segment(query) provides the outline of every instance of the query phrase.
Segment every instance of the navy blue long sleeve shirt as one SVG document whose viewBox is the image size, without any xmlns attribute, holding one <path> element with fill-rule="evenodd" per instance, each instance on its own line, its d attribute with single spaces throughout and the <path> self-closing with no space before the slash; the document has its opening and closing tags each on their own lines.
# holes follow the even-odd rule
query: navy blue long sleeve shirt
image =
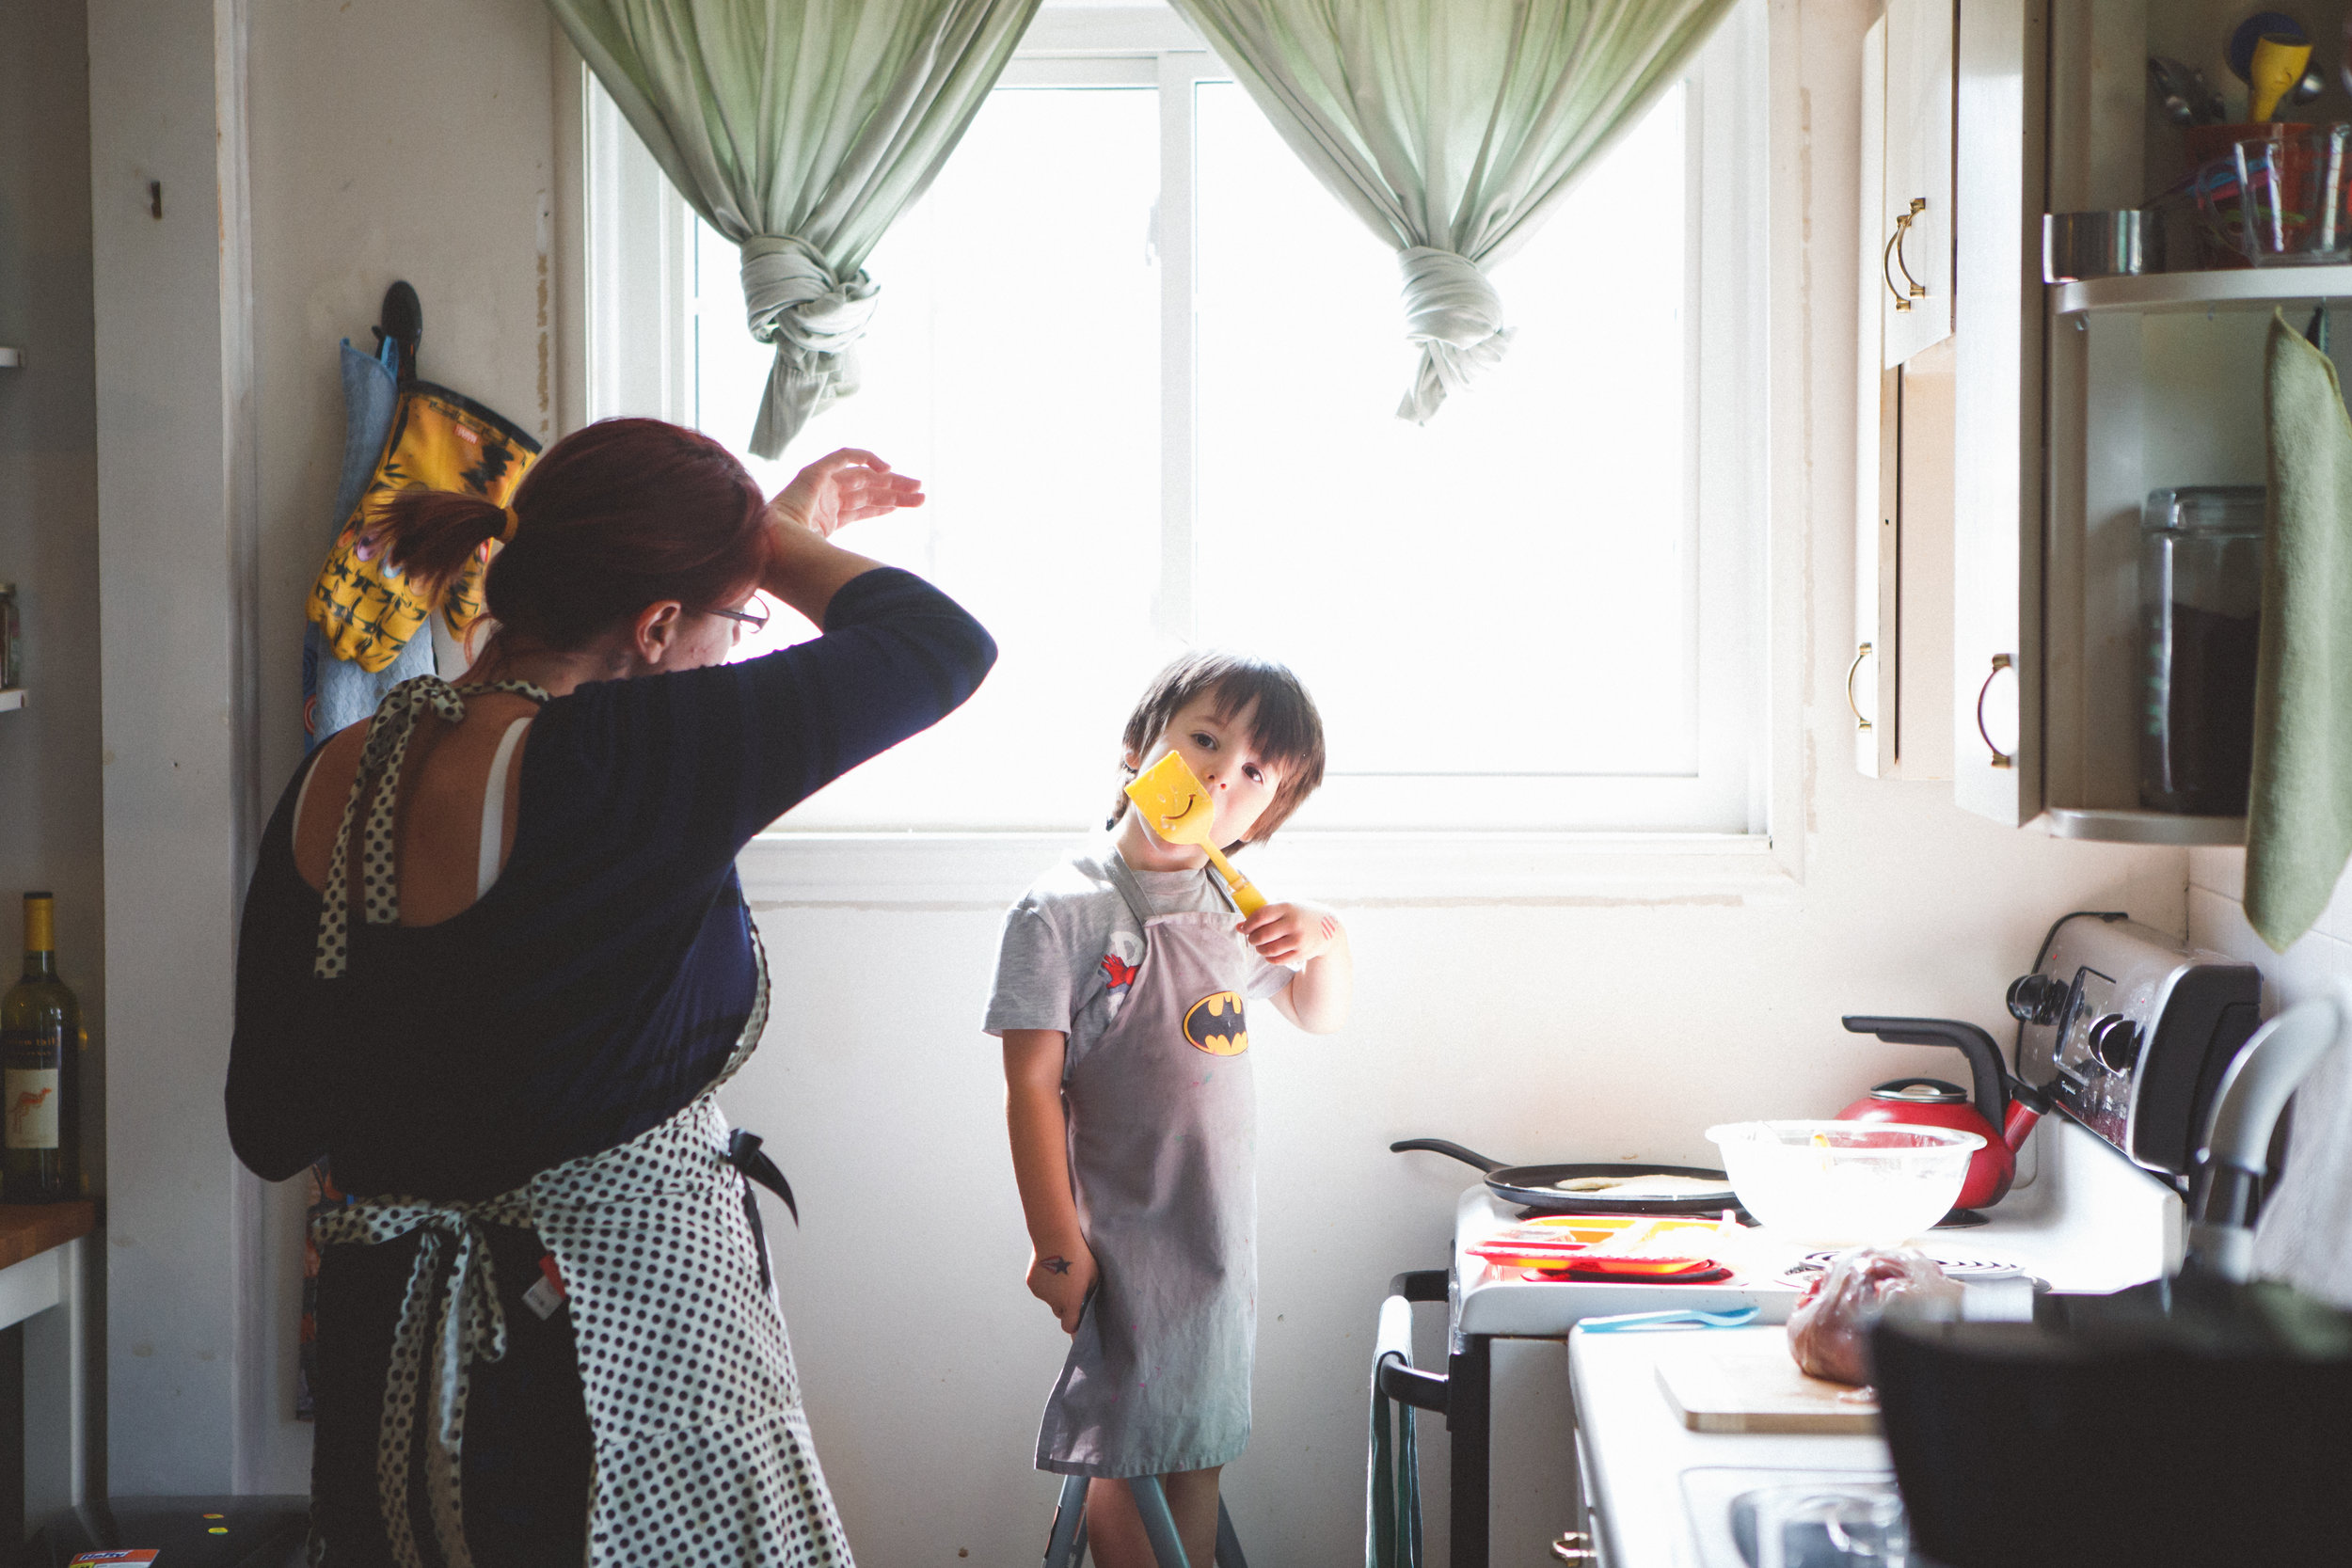
<svg viewBox="0 0 2352 1568">
<path fill-rule="evenodd" d="M 885 568 L 856 577 L 833 596 L 821 637 L 753 661 L 582 687 L 544 705 L 523 754 L 516 834 L 505 869 L 483 899 L 450 920 L 420 928 L 351 923 L 347 974 L 330 981 L 312 976 L 321 898 L 295 871 L 290 832 L 295 801 L 311 757 L 290 783 L 268 826 L 244 911 L 227 1108 L 233 1148 L 259 1176 L 278 1180 L 330 1155 L 339 1186 L 353 1193 L 458 1199 L 494 1196 L 551 1165 L 623 1143 L 681 1109 L 716 1077 L 748 1019 L 755 986 L 750 923 L 733 863 L 748 840 L 822 784 L 949 713 L 976 689 L 996 655 L 987 632 L 954 602 L 912 574 Z"/>
</svg>

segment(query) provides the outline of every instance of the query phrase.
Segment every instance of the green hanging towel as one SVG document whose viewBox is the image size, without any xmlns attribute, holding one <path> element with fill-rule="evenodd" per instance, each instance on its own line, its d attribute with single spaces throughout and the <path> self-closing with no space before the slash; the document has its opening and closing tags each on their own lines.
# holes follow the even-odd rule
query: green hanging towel
<svg viewBox="0 0 2352 1568">
<path fill-rule="evenodd" d="M 1394 1429 L 1391 1433 L 1391 1401 L 1380 1386 L 1379 1373 L 1386 1355 L 1375 1358 L 1371 1383 L 1369 1455 L 1368 1459 L 1365 1568 L 1420 1568 L 1422 1553 L 1415 1408 L 1400 1402 L 1393 1404 Z M 1409 1344 L 1409 1314 L 1403 1341 Z M 1402 1307 L 1402 1298 L 1391 1298 L 1391 1304 Z M 1409 1355 L 1399 1358 L 1409 1369 Z"/>
<path fill-rule="evenodd" d="M 2275 311 L 2265 358 L 2269 486 L 2244 906 L 2250 925 L 2269 946 L 2281 952 L 2305 934 L 2326 908 L 2352 853 L 2352 427 L 2332 362 Z"/>
</svg>

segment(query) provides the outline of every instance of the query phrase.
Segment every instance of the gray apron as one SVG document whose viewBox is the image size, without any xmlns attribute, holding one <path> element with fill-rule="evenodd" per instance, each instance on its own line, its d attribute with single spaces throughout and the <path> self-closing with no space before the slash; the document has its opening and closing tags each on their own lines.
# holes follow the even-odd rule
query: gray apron
<svg viewBox="0 0 2352 1568">
<path fill-rule="evenodd" d="M 1220 1465 L 1238 1458 L 1249 1435 L 1255 1301 L 1254 1098 L 1242 991 L 1251 966 L 1232 910 L 1159 914 L 1114 850 L 1107 872 L 1144 928 L 1145 951 L 1127 996 L 1100 1040 L 1064 1076 L 1071 1163 L 1083 1229 L 1100 1273 L 1042 1420 L 1036 1465 L 1046 1471 L 1112 1478 L 1171 1474 Z"/>
</svg>

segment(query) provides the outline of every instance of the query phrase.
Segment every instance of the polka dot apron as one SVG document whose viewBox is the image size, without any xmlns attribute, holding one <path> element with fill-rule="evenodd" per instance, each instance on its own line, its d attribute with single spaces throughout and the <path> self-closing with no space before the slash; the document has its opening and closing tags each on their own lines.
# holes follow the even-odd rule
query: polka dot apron
<svg viewBox="0 0 2352 1568">
<path fill-rule="evenodd" d="M 730 1568 L 851 1568 L 852 1556 L 817 1460 L 749 1183 L 756 1179 L 792 1199 L 753 1135 L 728 1128 L 716 1093 L 755 1049 L 769 1011 L 769 972 L 754 931 L 757 981 L 753 1010 L 721 1075 L 680 1113 L 625 1144 L 541 1171 L 518 1188 L 487 1199 L 446 1203 L 395 1196 L 359 1199 L 313 1222 L 313 1243 L 373 1244 L 421 1235 L 388 1370 L 377 1455 L 378 1498 L 394 1560 L 404 1568 L 475 1568 L 464 1537 L 460 1477 L 469 1367 L 503 1357 L 507 1332 L 485 1225 L 531 1228 L 554 1257 L 572 1323 L 596 1451 L 586 1556 L 591 1568 L 684 1563 Z M 455 687 L 423 676 L 394 689 L 377 713 L 331 863 L 348 867 L 349 834 L 369 784 L 385 780 L 367 826 L 364 917 L 373 925 L 397 921 L 389 802 L 410 733 L 425 710 L 454 721 L 468 694 L 499 689 L 546 700 L 535 687 Z M 342 974 L 344 890 L 322 922 L 320 973 Z M 409 1502 L 421 1427 L 421 1485 L 435 1540 L 418 1541 Z M 333 1545 L 313 1533 L 310 1562 L 333 1568 Z"/>
</svg>

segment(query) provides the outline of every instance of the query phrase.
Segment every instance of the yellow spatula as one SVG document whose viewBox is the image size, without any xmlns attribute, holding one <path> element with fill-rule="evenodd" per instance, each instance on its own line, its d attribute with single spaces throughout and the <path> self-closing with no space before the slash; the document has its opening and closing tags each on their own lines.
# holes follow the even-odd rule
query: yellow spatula
<svg viewBox="0 0 2352 1568">
<path fill-rule="evenodd" d="M 1212 841 L 1215 805 L 1210 792 L 1192 772 L 1181 754 L 1172 751 L 1127 784 L 1124 791 L 1141 814 L 1146 826 L 1167 843 L 1200 846 L 1229 886 L 1240 911 L 1245 916 L 1255 913 L 1268 902 L 1247 878 L 1236 870 Z"/>
<path fill-rule="evenodd" d="M 2249 71 L 2250 118 L 2256 121 L 2269 121 L 2289 92 L 2303 79 L 2312 50 L 2309 42 L 2283 36 L 2266 35 L 2256 40 Z"/>
</svg>

